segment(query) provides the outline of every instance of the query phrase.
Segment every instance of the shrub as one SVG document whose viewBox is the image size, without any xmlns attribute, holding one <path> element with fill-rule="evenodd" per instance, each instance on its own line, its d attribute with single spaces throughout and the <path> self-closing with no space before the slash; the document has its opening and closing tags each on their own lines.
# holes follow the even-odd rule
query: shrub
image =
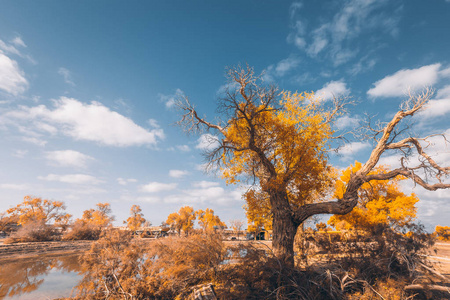
<svg viewBox="0 0 450 300">
<path fill-rule="evenodd" d="M 74 222 L 76 223 L 72 226 L 71 230 L 67 230 L 62 237 L 62 240 L 98 240 L 100 236 L 101 232 L 101 227 L 88 223 L 78 222 Z"/>
<path fill-rule="evenodd" d="M 47 225 L 42 221 L 36 221 L 34 222 L 30 222 L 22 226 L 18 231 L 14 233 L 9 237 L 4 240 L 5 244 L 11 243 L 28 242 L 33 242 L 50 241 L 60 238 L 58 233 L 53 225 Z"/>
</svg>

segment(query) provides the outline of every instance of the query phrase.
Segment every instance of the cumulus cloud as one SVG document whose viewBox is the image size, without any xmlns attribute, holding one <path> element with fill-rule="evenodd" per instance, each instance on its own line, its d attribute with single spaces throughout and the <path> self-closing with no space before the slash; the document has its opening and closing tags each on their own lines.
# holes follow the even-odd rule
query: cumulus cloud
<svg viewBox="0 0 450 300">
<path fill-rule="evenodd" d="M 27 90 L 28 86 L 28 81 L 25 79 L 23 71 L 18 66 L 17 62 L 11 59 L 0 51 L 0 89 L 6 92 L 15 96 L 21 94 Z"/>
<path fill-rule="evenodd" d="M 196 148 L 198 149 L 205 150 L 211 150 L 219 146 L 219 142 L 218 137 L 211 134 L 202 134 L 198 140 L 197 139 L 197 144 Z"/>
<path fill-rule="evenodd" d="M 61 150 L 59 151 L 52 151 L 46 152 L 46 157 L 48 161 L 59 166 L 70 167 L 86 167 L 88 161 L 93 160 L 93 158 L 77 151 L 71 150 Z"/>
<path fill-rule="evenodd" d="M 188 175 L 189 173 L 188 171 L 184 170 L 170 170 L 169 172 L 169 176 L 175 178 L 180 178 Z"/>
<path fill-rule="evenodd" d="M 403 69 L 374 83 L 374 87 L 368 90 L 367 94 L 372 97 L 401 97 L 408 93 L 409 90 L 413 92 L 424 88 L 425 87 L 434 85 L 439 80 L 439 71 L 441 67 L 440 63 L 429 65 L 414 69 Z"/>
<path fill-rule="evenodd" d="M 140 190 L 143 192 L 150 193 L 155 193 L 163 191 L 167 191 L 174 190 L 177 186 L 177 184 L 176 183 L 172 183 L 166 184 L 168 183 L 153 182 L 148 183 L 148 184 L 141 186 Z"/>
<path fill-rule="evenodd" d="M 49 108 L 43 105 L 32 107 L 21 106 L 19 110 L 8 112 L 3 116 L 14 119 L 13 123 L 26 122 L 25 126 L 29 126 L 29 130 L 36 130 L 36 124 L 46 124 L 57 129 L 58 132 L 71 137 L 77 140 L 83 140 L 97 142 L 104 145 L 121 147 L 145 145 L 156 145 L 158 141 L 164 138 L 164 134 L 163 130 L 157 128 L 150 130 L 145 129 L 136 124 L 130 119 L 116 112 L 112 111 L 107 107 L 98 102 L 93 101 L 89 104 L 84 103 L 72 98 L 61 97 L 60 99 L 54 101 L 54 108 Z"/>
<path fill-rule="evenodd" d="M 349 94 L 351 90 L 347 88 L 346 83 L 342 80 L 338 80 L 340 81 L 331 81 L 325 84 L 322 89 L 320 89 L 315 92 L 316 96 L 320 97 L 323 101 L 327 101 L 331 100 L 335 97 L 344 96 Z"/>
<path fill-rule="evenodd" d="M 93 176 L 84 174 L 70 174 L 62 175 L 54 174 L 50 174 L 46 176 L 39 176 L 38 179 L 48 181 L 53 181 L 72 184 L 98 184 L 104 181 L 102 181 Z"/>
<path fill-rule="evenodd" d="M 418 117 L 422 122 L 436 117 L 440 117 L 447 116 L 450 112 L 450 84 L 437 91 L 435 99 L 430 100 L 425 110 L 419 112 Z"/>
<path fill-rule="evenodd" d="M 66 83 L 70 85 L 75 86 L 75 84 L 72 79 L 72 75 L 70 71 L 67 69 L 62 67 L 58 69 L 58 74 L 62 76 L 65 82 Z"/>
</svg>

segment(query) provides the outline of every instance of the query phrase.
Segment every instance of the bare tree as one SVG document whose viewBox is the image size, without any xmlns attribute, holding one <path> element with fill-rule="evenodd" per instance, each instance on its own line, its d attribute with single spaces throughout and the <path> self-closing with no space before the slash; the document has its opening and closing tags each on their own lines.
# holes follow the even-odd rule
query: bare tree
<svg viewBox="0 0 450 300">
<path fill-rule="evenodd" d="M 319 168 L 322 164 L 327 165 L 327 153 L 322 144 L 331 138 L 317 136 L 321 131 L 326 132 L 336 116 L 344 110 L 344 102 L 335 99 L 333 108 L 325 111 L 316 108 L 320 103 L 314 103 L 314 95 L 299 105 L 304 105 L 307 112 L 302 118 L 289 120 L 292 124 L 274 123 L 275 115 L 289 116 L 297 107 L 283 104 L 283 97 L 274 86 L 267 87 L 258 83 L 259 79 L 250 67 L 244 68 L 237 67 L 229 70 L 228 77 L 231 82 L 224 98 L 220 99 L 219 110 L 225 120 L 214 124 L 199 116 L 195 108 L 185 96 L 178 100 L 178 106 L 184 113 L 179 124 L 184 126 L 187 132 L 199 131 L 203 129 L 210 130 L 219 137 L 218 146 L 211 151 L 206 156 L 210 165 L 222 165 L 226 171 L 230 169 L 236 172 L 228 177 L 236 175 L 252 178 L 269 200 L 273 221 L 273 248 L 277 258 L 289 266 L 294 265 L 293 252 L 294 237 L 299 226 L 310 217 L 319 214 L 348 214 L 358 204 L 358 190 L 363 183 L 375 180 L 387 180 L 400 176 L 410 178 L 415 183 L 430 191 L 449 188 L 450 184 L 444 182 L 450 171 L 450 167 L 441 167 L 426 151 L 423 145 L 430 137 L 419 138 L 410 136 L 402 139 L 404 132 L 399 124 L 403 119 L 411 117 L 425 108 L 432 94 L 429 89 L 419 95 L 410 95 L 391 120 L 378 129 L 373 129 L 374 147 L 369 157 L 360 170 L 353 174 L 347 184 L 342 198 L 329 201 L 325 196 L 324 187 L 327 183 L 327 179 L 323 178 L 327 171 L 327 167 Z M 383 153 L 398 150 L 403 156 L 400 167 L 381 174 L 371 174 Z M 408 166 L 405 161 L 413 152 L 421 159 L 416 166 Z M 306 120 L 311 114 L 321 119 L 316 125 Z M 317 167 L 323 173 L 317 174 L 312 171 Z M 234 169 L 233 163 L 240 164 L 238 170 Z M 316 137 L 317 143 L 310 142 Z M 309 195 L 313 195 L 316 199 L 311 199 Z"/>
<path fill-rule="evenodd" d="M 244 225 L 244 221 L 239 219 L 233 219 L 229 221 L 230 225 L 233 230 L 237 232 L 238 237 L 237 237 L 239 241 L 240 230 L 241 231 Z"/>
</svg>

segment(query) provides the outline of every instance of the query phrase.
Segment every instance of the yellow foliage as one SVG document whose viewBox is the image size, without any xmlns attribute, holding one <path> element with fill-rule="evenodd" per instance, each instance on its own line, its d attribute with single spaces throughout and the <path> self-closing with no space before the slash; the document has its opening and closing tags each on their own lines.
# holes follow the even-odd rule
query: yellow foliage
<svg viewBox="0 0 450 300">
<path fill-rule="evenodd" d="M 112 211 L 109 203 L 96 203 L 96 209 L 90 209 L 84 211 L 81 219 L 77 219 L 76 222 L 80 222 L 84 224 L 87 224 L 100 227 L 106 227 L 111 226 L 113 221 L 114 221 L 114 217 L 110 215 Z"/>
<path fill-rule="evenodd" d="M 141 208 L 137 205 L 132 205 L 130 212 L 131 215 L 126 221 L 127 226 L 130 230 L 135 231 L 139 229 L 146 221 L 141 212 L 142 212 Z"/>
<path fill-rule="evenodd" d="M 240 103 L 241 111 L 237 113 L 235 118 L 230 119 L 225 136 L 225 140 L 239 150 L 230 150 L 222 155 L 223 169 L 223 176 L 229 184 L 239 181 L 238 176 L 257 177 L 263 191 L 280 190 L 291 187 L 291 191 L 302 203 L 324 190 L 328 177 L 323 175 L 329 171 L 326 162 L 325 151 L 327 147 L 326 142 L 334 132 L 327 121 L 327 114 L 320 108 L 319 103 L 313 93 L 293 93 L 283 92 L 278 108 L 244 103 Z M 265 163 L 257 152 L 250 149 L 253 144 L 263 151 L 265 156 L 274 167 L 277 175 L 276 177 L 270 177 Z"/>
<path fill-rule="evenodd" d="M 253 190 L 249 190 L 244 196 L 247 204 L 243 207 L 246 211 L 246 215 L 248 224 L 248 232 L 259 232 L 263 229 L 268 230 L 272 230 L 272 219 L 269 200 L 267 195 L 263 193 L 259 193 Z"/>
<path fill-rule="evenodd" d="M 328 121 L 329 113 L 324 111 L 320 106 L 320 102 L 313 93 L 295 93 L 283 92 L 281 99 L 276 107 L 244 103 L 240 103 L 240 108 L 235 117 L 229 120 L 224 140 L 238 150 L 226 150 L 222 156 L 222 173 L 228 184 L 238 182 L 240 177 L 256 178 L 261 188 L 260 191 L 250 191 L 244 197 L 247 203 L 245 207 L 250 230 L 260 228 L 271 229 L 272 223 L 271 208 L 273 201 L 278 201 L 269 197 L 281 193 L 286 193 L 290 206 L 298 207 L 304 204 L 313 202 L 325 195 L 330 190 L 333 180 L 333 170 L 328 166 L 326 152 L 328 148 L 327 141 L 332 136 L 333 132 Z M 252 150 L 251 147 L 261 149 L 262 153 Z"/>
<path fill-rule="evenodd" d="M 415 205 L 419 200 L 414 193 L 409 196 L 400 191 L 399 182 L 404 178 L 396 178 L 398 179 L 372 181 L 368 183 L 364 183 L 358 191 L 359 202 L 352 212 L 346 215 L 333 215 L 327 223 L 339 229 L 350 229 L 355 228 L 370 231 L 380 224 L 387 225 L 394 228 L 398 228 L 406 225 L 410 223 L 415 219 L 417 210 Z M 345 191 L 345 187 L 353 173 L 357 172 L 361 168 L 362 164 L 356 161 L 355 164 L 343 171 L 340 179 L 335 182 L 335 192 L 334 196 L 341 199 Z M 386 172 L 385 167 L 378 167 L 369 174 L 377 174 Z"/>
<path fill-rule="evenodd" d="M 435 233 L 438 239 L 442 241 L 450 241 L 450 227 L 448 226 L 443 226 L 437 225 L 435 229 Z"/>
<path fill-rule="evenodd" d="M 179 211 L 171 214 L 168 217 L 166 223 L 170 225 L 173 228 L 178 231 L 178 234 L 180 234 L 182 229 L 186 235 L 192 229 L 194 225 L 194 220 L 196 219 L 196 215 L 193 208 L 189 206 L 183 206 L 185 207 L 181 207 Z"/>
<path fill-rule="evenodd" d="M 219 216 L 215 216 L 213 210 L 208 208 L 207 207 L 206 211 L 200 210 L 196 211 L 196 215 L 198 219 L 199 224 L 204 231 L 213 231 L 215 226 L 222 228 L 226 228 L 226 224 L 220 220 Z"/>
<path fill-rule="evenodd" d="M 59 201 L 51 201 L 46 199 L 42 199 L 37 197 L 25 196 L 23 202 L 19 204 L 15 207 L 7 210 L 7 213 L 17 220 L 17 223 L 23 226 L 30 223 L 39 222 L 47 223 L 52 222 L 56 225 L 63 226 L 67 225 L 71 217 L 71 215 L 64 212 L 66 207 L 63 202 Z"/>
</svg>

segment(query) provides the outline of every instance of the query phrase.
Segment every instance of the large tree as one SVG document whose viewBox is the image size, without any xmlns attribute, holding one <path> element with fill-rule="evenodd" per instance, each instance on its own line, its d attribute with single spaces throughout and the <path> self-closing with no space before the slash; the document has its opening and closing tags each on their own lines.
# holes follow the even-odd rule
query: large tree
<svg viewBox="0 0 450 300">
<path fill-rule="evenodd" d="M 272 86 L 265 86 L 249 67 L 245 68 L 237 67 L 228 70 L 229 83 L 225 96 L 220 99 L 219 110 L 224 119 L 215 124 L 200 116 L 195 108 L 186 97 L 181 98 L 177 105 L 184 111 L 180 124 L 184 126 L 188 132 L 206 129 L 212 131 L 218 138 L 214 141 L 217 146 L 207 154 L 210 163 L 221 166 L 223 175 L 230 184 L 236 182 L 243 178 L 250 179 L 257 187 L 257 192 L 263 194 L 263 199 L 268 199 L 271 208 L 273 231 L 273 249 L 278 259 L 290 266 L 294 265 L 293 252 L 294 237 L 299 226 L 309 217 L 319 214 L 348 214 L 358 203 L 358 190 L 365 183 L 374 180 L 387 180 L 401 176 L 412 179 L 415 183 L 429 190 L 449 188 L 450 184 L 445 184 L 442 180 L 450 173 L 450 167 L 440 167 L 425 151 L 421 144 L 426 138 L 407 137 L 401 140 L 401 131 L 397 127 L 404 118 L 412 116 L 424 108 L 431 96 L 429 92 L 416 96 L 411 96 L 389 122 L 379 129 L 374 131 L 374 147 L 368 160 L 349 178 L 341 198 L 329 199 L 326 194 L 332 182 L 330 174 L 331 169 L 327 160 L 330 141 L 335 134 L 332 126 L 334 118 L 343 110 L 343 103 L 335 99 L 334 106 L 329 109 L 322 107 L 322 103 L 314 94 L 280 93 Z M 401 167 L 383 173 L 371 174 L 382 154 L 389 150 L 400 150 L 406 153 L 416 150 L 417 155 L 423 158 L 418 166 L 407 166 L 403 163 Z M 428 177 L 420 177 L 420 169 L 427 173 Z M 431 183 L 427 181 L 431 177 L 436 178 L 436 182 Z"/>
</svg>

